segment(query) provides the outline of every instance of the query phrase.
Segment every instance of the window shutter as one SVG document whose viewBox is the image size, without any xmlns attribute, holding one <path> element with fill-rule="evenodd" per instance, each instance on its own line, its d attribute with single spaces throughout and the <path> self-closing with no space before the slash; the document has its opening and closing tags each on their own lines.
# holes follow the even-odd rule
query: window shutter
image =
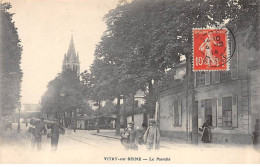
<svg viewBox="0 0 260 167">
<path fill-rule="evenodd" d="M 198 86 L 197 85 L 197 72 L 194 72 L 194 87 Z M 188 79 L 188 78 L 187 77 L 187 79 Z"/>
<path fill-rule="evenodd" d="M 217 103 L 217 125 L 218 127 L 222 127 L 222 99 L 220 98 L 218 98 Z"/>
<path fill-rule="evenodd" d="M 236 127 L 234 128 L 238 127 L 238 120 L 237 113 L 238 115 L 237 110 L 237 103 L 238 101 L 237 96 L 233 96 L 232 99 L 232 127 Z"/>
<path fill-rule="evenodd" d="M 214 74 L 215 72 L 215 78 L 214 76 L 215 83 L 220 83 L 220 71 L 215 71 Z"/>
<path fill-rule="evenodd" d="M 210 72 L 206 71 L 208 72 L 205 72 L 205 85 L 209 85 L 210 83 Z"/>
<path fill-rule="evenodd" d="M 181 127 L 182 123 L 182 101 L 180 100 L 178 100 L 178 107 L 179 117 L 179 121 L 178 125 L 180 125 Z"/>
<path fill-rule="evenodd" d="M 174 109 L 175 109 L 174 105 L 174 101 L 172 101 L 172 126 L 175 126 L 175 113 Z"/>
<path fill-rule="evenodd" d="M 217 98 L 214 98 L 212 104 L 212 125 L 213 127 L 217 127 Z"/>
<path fill-rule="evenodd" d="M 203 119 L 202 119 L 204 123 L 205 121 L 205 100 L 201 100 L 200 103 L 201 103 L 200 108 L 201 109 L 197 112 L 200 112 L 200 114 Z"/>
<path fill-rule="evenodd" d="M 212 83 L 215 83 L 215 71 L 213 71 L 211 72 L 212 76 Z"/>
</svg>

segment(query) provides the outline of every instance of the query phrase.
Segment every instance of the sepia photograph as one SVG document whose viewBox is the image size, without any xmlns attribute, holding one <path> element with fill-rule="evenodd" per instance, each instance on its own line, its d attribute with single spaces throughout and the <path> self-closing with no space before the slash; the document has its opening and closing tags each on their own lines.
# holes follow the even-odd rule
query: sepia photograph
<svg viewBox="0 0 260 167">
<path fill-rule="evenodd" d="M 0 153 L 0 164 L 260 164 L 260 101 L 259 0 L 0 0 Z"/>
</svg>

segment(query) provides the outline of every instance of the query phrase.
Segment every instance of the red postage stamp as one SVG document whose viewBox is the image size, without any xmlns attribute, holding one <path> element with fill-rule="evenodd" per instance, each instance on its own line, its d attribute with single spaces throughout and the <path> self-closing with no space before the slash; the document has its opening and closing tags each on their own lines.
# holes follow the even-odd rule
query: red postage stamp
<svg viewBox="0 0 260 167">
<path fill-rule="evenodd" d="M 227 29 L 193 29 L 193 71 L 225 71 L 229 70 L 229 59 L 228 40 L 227 36 L 228 31 Z"/>
</svg>

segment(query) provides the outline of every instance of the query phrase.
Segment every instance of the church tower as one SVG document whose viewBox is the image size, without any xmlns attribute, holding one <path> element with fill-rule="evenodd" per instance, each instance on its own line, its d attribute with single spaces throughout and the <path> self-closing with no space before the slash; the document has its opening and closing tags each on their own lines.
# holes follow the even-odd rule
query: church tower
<svg viewBox="0 0 260 167">
<path fill-rule="evenodd" d="M 74 45 L 73 38 L 72 36 L 71 38 L 68 51 L 67 54 L 65 52 L 62 68 L 62 72 L 63 72 L 68 69 L 70 69 L 76 72 L 76 73 L 79 77 L 80 71 L 80 66 L 78 52 L 77 55 L 75 49 Z"/>
</svg>

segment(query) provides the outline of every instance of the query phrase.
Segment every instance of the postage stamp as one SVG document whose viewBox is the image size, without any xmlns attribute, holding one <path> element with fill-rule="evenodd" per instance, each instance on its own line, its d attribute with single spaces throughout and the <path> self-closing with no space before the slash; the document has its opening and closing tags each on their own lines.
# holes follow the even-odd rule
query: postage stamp
<svg viewBox="0 0 260 167">
<path fill-rule="evenodd" d="M 225 28 L 221 29 L 193 29 L 193 71 L 225 71 L 229 70 L 229 57 L 228 36 L 228 30 Z"/>
</svg>

